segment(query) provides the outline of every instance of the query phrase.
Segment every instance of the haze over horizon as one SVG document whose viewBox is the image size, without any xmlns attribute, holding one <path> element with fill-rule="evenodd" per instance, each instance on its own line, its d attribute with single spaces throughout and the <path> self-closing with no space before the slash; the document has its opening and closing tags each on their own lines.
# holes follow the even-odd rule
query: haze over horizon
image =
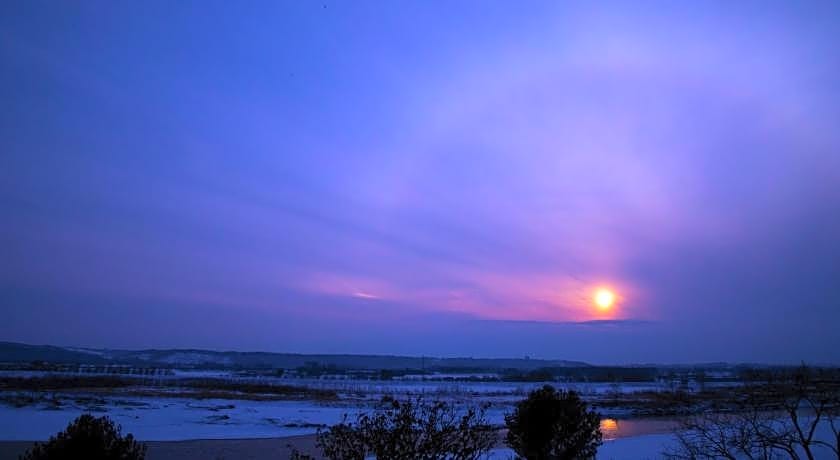
<svg viewBox="0 0 840 460">
<path fill-rule="evenodd" d="M 690 4 L 608 2 L 609 8 L 585 3 L 423 2 L 256 2 L 241 6 L 220 2 L 30 2 L 0 4 L 0 207 L 0 340 L 98 348 L 199 348 L 219 350 L 566 359 L 597 364 L 725 362 L 840 363 L 840 52 L 840 4 L 759 2 Z"/>
</svg>

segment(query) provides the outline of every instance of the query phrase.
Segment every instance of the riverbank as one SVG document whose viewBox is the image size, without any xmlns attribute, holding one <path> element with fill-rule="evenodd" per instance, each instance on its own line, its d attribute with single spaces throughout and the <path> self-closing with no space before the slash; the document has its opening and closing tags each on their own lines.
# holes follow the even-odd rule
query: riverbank
<svg viewBox="0 0 840 460">
<path fill-rule="evenodd" d="M 145 441 L 148 447 L 147 460 L 213 460 L 232 459 L 255 460 L 279 460 L 288 459 L 293 449 L 316 456 L 319 452 L 316 446 L 316 434 L 301 435 L 271 438 L 245 439 L 212 439 L 169 441 Z M 600 458 L 617 460 L 643 457 L 623 456 L 621 452 L 628 452 L 629 447 L 634 446 L 635 455 L 639 455 L 639 449 L 647 450 L 651 458 L 658 458 L 661 444 L 669 439 L 669 433 L 675 422 L 671 420 L 661 419 L 642 419 L 618 420 L 606 419 L 602 426 L 605 441 Z M 31 446 L 35 441 L 0 441 L 0 460 L 15 460 Z M 510 453 L 501 441 L 492 458 L 507 458 Z"/>
<path fill-rule="evenodd" d="M 223 459 L 280 460 L 289 458 L 292 447 L 307 453 L 317 453 L 315 446 L 315 435 L 304 435 L 279 438 L 247 439 L 197 440 L 175 441 L 150 441 L 145 443 L 148 447 L 147 460 L 219 460 Z M 34 444 L 31 441 L 0 441 L 0 460 L 15 460 Z"/>
<path fill-rule="evenodd" d="M 155 441 L 147 442 L 148 448 L 147 460 L 284 460 L 290 457 L 292 447 L 306 453 L 317 454 L 314 435 L 305 435 L 280 438 L 258 439 L 192 440 L 186 441 Z M 606 441 L 599 450 L 598 459 L 607 460 L 639 460 L 660 458 L 660 452 L 671 436 L 663 434 L 649 434 Z M 15 460 L 31 446 L 33 442 L 21 441 L 0 441 L 0 460 Z M 491 460 L 497 460 L 512 458 L 512 452 L 501 446 L 492 452 Z"/>
</svg>

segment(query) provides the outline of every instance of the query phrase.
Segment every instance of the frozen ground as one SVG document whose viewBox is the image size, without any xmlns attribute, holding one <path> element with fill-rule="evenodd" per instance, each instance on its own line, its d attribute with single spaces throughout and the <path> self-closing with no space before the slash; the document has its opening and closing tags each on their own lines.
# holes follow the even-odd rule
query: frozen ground
<svg viewBox="0 0 840 460">
<path fill-rule="evenodd" d="M 334 377 L 328 376 L 320 378 L 294 378 L 270 376 L 257 376 L 241 375 L 231 371 L 181 370 L 176 369 L 167 374 L 149 376 L 93 373 L 71 373 L 36 371 L 0 371 L 0 376 L 11 377 L 45 377 L 49 376 L 82 377 L 109 376 L 135 380 L 139 383 L 146 385 L 188 379 L 217 379 L 227 382 L 290 385 L 316 389 L 333 390 L 345 395 L 378 398 L 385 394 L 398 395 L 434 395 L 439 394 L 451 396 L 499 395 L 524 396 L 530 391 L 545 384 L 550 384 L 556 387 L 576 391 L 583 395 L 604 395 L 617 392 L 624 393 L 633 393 L 647 391 L 661 391 L 674 389 L 673 384 L 668 382 L 612 383 L 597 382 L 593 383 L 581 382 L 527 382 L 446 380 L 459 378 L 489 376 L 495 374 L 439 374 L 414 378 L 396 378 L 392 380 L 372 380 Z M 730 386 L 736 383 L 707 383 L 706 387 Z M 695 389 L 696 385 L 692 383 L 686 388 Z"/>
<path fill-rule="evenodd" d="M 212 451 L 232 452 L 244 448 L 256 449 L 248 442 L 236 440 L 259 438 L 285 438 L 291 436 L 315 433 L 319 424 L 329 425 L 338 422 L 345 413 L 353 414 L 364 409 L 360 406 L 328 405 L 304 401 L 250 401 L 138 398 L 129 400 L 124 399 L 94 406 L 79 405 L 56 410 L 34 406 L 20 407 L 0 406 L 0 441 L 21 441 L 44 440 L 67 425 L 70 420 L 85 412 L 107 414 L 142 441 L 168 441 L 154 443 L 155 449 L 149 452 L 165 453 L 180 452 L 185 446 L 175 441 L 197 439 L 230 440 L 230 446 L 223 441 L 213 441 Z M 607 419 L 602 426 L 605 440 L 598 453 L 598 459 L 631 460 L 658 459 L 665 448 L 673 443 L 674 439 L 669 432 L 674 425 L 673 419 L 640 419 L 618 420 Z M 500 448 L 494 450 L 490 458 L 495 460 L 513 458 L 510 449 Z M 492 422 L 501 424 L 504 411 L 499 409 L 488 414 Z M 257 447 L 257 458 L 276 458 L 276 450 L 269 449 L 262 457 Z M 817 459 L 834 458 L 829 451 L 821 451 Z M 828 436 L 827 427 L 822 427 L 820 437 Z"/>
<path fill-rule="evenodd" d="M 336 424 L 347 414 L 352 420 L 359 412 L 373 409 L 373 401 L 366 399 L 327 401 L 270 401 L 227 399 L 202 399 L 150 397 L 131 397 L 123 395 L 92 395 L 55 393 L 41 401 L 21 407 L 0 403 L 0 440 L 41 440 L 64 428 L 69 421 L 83 413 L 106 414 L 140 439 L 150 440 L 222 439 L 279 437 L 315 433 L 318 428 Z M 624 420 L 606 419 L 601 427 L 606 439 L 667 431 L 673 427 L 673 422 L 666 419 L 632 419 Z M 513 410 L 513 403 L 496 401 L 486 410 L 489 423 L 500 426 L 504 423 L 504 414 Z M 467 404 L 474 404 L 489 399 L 478 394 Z M 62 403 L 54 404 L 53 396 Z"/>
<path fill-rule="evenodd" d="M 337 392 L 339 399 L 324 402 L 315 400 L 257 401 L 242 399 L 190 399 L 186 397 L 155 397 L 151 395 L 130 395 L 133 387 L 101 390 L 88 395 L 83 392 L 37 392 L 36 403 L 0 404 L 0 440 L 41 440 L 64 428 L 68 421 L 85 412 L 105 413 L 141 439 L 152 440 L 263 438 L 313 433 L 320 427 L 336 424 L 345 413 L 352 417 L 360 411 L 369 409 L 385 395 L 400 397 L 422 396 L 429 399 L 440 399 L 467 404 L 491 403 L 487 413 L 491 423 L 502 425 L 504 414 L 512 409 L 512 405 L 544 382 L 458 382 L 403 380 L 388 381 L 333 379 L 296 379 L 242 376 L 223 371 L 176 371 L 170 375 L 133 378 L 140 388 L 168 392 L 171 387 L 154 387 L 178 379 L 204 379 L 208 378 L 247 383 L 291 385 Z M 555 386 L 576 390 L 590 399 L 597 399 L 613 392 L 629 393 L 663 389 L 663 385 L 655 383 L 632 384 L 576 383 L 568 384 L 553 382 Z M 5 372 L 4 376 L 41 377 L 48 374 L 41 372 Z M 616 418 L 626 417 L 626 411 L 611 409 L 604 415 Z M 36 392 L 18 391 L 17 394 L 36 396 Z M 73 378 L 81 374 L 65 374 Z"/>
<path fill-rule="evenodd" d="M 421 395 L 428 399 L 442 399 L 464 404 L 491 403 L 487 415 L 491 423 L 501 426 L 506 413 L 531 390 L 544 384 L 540 382 L 469 382 L 425 381 L 413 379 L 386 381 L 339 379 L 297 379 L 245 376 L 225 372 L 176 371 L 168 375 L 136 378 L 138 388 L 156 388 L 161 391 L 172 391 L 170 381 L 180 379 L 214 379 L 247 383 L 292 385 L 337 392 L 338 398 L 324 401 L 308 400 L 262 400 L 238 399 L 233 392 L 230 399 L 194 399 L 187 397 L 165 397 L 134 392 L 135 386 L 102 389 L 89 393 L 85 391 L 49 392 L 18 391 L 12 393 L 35 396 L 33 402 L 16 406 L 13 399 L 7 399 L 8 404 L 0 404 L 0 441 L 41 441 L 66 427 L 71 420 L 83 413 L 106 414 L 142 441 L 156 442 L 165 449 L 184 445 L 173 441 L 196 440 L 220 440 L 226 452 L 250 439 L 256 442 L 316 433 L 317 429 L 340 422 L 346 413 L 352 420 L 358 412 L 370 410 L 383 396 L 410 397 Z M 634 459 L 661 458 L 661 453 L 673 439 L 670 432 L 676 424 L 673 419 L 626 419 L 627 410 L 614 408 L 604 414 L 607 418 L 602 425 L 605 442 L 599 452 L 598 459 Z M 605 401 L 618 393 L 628 394 L 669 389 L 665 383 L 615 384 L 550 382 L 557 387 L 576 390 L 591 401 Z M 504 459 L 513 457 L 509 449 L 495 449 L 491 458 Z M 39 372 L 26 372 L 22 377 L 42 376 Z"/>
<path fill-rule="evenodd" d="M 655 434 L 653 435 L 648 435 L 617 439 L 605 442 L 598 450 L 597 459 L 602 460 L 657 460 L 662 458 L 661 452 L 673 441 L 672 436 L 665 434 Z M 488 457 L 488 460 L 505 460 L 515 458 L 514 453 L 511 449 L 505 448 L 494 449 Z"/>
<path fill-rule="evenodd" d="M 129 399 L 110 400 L 104 404 L 72 404 L 57 410 L 42 406 L 29 406 L 17 408 L 0 404 L 0 440 L 42 440 L 66 427 L 68 422 L 83 413 L 106 414 L 124 427 L 124 431 L 133 433 L 138 439 L 151 440 L 221 439 L 278 437 L 314 433 L 319 425 L 330 425 L 339 422 L 344 414 L 355 415 L 361 408 L 323 405 L 314 402 L 296 401 L 197 400 L 173 398 L 135 398 Z"/>
</svg>

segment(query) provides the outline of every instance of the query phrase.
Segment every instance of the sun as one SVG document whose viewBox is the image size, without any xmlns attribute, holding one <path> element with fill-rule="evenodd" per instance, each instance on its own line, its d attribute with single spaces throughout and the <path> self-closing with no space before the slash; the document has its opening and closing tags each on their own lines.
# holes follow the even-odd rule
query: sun
<svg viewBox="0 0 840 460">
<path fill-rule="evenodd" d="M 612 308 L 615 303 L 616 299 L 616 295 L 612 290 L 601 288 L 596 290 L 593 298 L 595 304 L 599 310 L 606 311 Z"/>
</svg>

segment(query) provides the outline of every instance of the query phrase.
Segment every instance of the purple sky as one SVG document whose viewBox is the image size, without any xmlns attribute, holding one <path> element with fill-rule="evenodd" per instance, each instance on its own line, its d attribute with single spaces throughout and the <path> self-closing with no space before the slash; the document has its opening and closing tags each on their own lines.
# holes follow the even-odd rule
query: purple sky
<svg viewBox="0 0 840 460">
<path fill-rule="evenodd" d="M 678 3 L 466 2 L 47 2 L 15 0 L 0 4 L 0 340 L 102 347 L 164 347 L 463 356 L 529 356 L 583 360 L 598 363 L 736 361 L 840 363 L 840 10 L 836 3 Z M 601 286 L 613 288 L 620 301 L 606 314 L 593 308 L 591 294 Z"/>
</svg>

